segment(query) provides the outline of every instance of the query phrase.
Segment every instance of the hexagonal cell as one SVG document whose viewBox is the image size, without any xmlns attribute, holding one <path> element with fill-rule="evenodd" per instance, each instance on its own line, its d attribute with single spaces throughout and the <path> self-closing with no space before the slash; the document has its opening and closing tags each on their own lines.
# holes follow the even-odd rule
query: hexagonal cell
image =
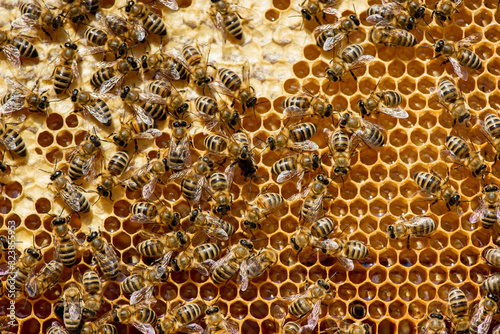
<svg viewBox="0 0 500 334">
<path fill-rule="evenodd" d="M 413 301 L 408 307 L 408 313 L 412 318 L 416 319 L 420 319 L 425 316 L 426 312 L 426 308 L 425 306 L 422 302 L 418 301 Z"/>
<path fill-rule="evenodd" d="M 397 256 L 396 252 L 392 249 L 387 249 L 379 254 L 379 262 L 382 266 L 386 267 L 390 267 L 397 263 Z"/>
<path fill-rule="evenodd" d="M 450 268 L 449 277 L 450 281 L 456 284 L 459 284 L 463 282 L 467 279 L 467 269 L 461 266 L 456 266 L 451 269 Z"/>
<path fill-rule="evenodd" d="M 368 313 L 370 317 L 374 319 L 378 319 L 382 317 L 386 314 L 387 311 L 386 304 L 378 300 L 371 303 L 370 304 L 368 308 Z"/>
<path fill-rule="evenodd" d="M 390 316 L 395 319 L 398 319 L 406 315 L 407 310 L 406 309 L 406 304 L 400 301 L 396 301 L 390 304 L 389 303 L 389 308 L 388 308 Z"/>
<path fill-rule="evenodd" d="M 407 274 L 406 270 L 402 267 L 401 266 L 397 266 L 395 267 L 390 269 L 389 274 L 389 279 L 395 284 L 399 284 L 403 283 L 406 279 L 407 278 Z"/>
<path fill-rule="evenodd" d="M 480 256 L 480 252 L 475 248 L 470 247 L 461 251 L 460 256 L 460 262 L 465 265 L 467 266 L 471 266 L 476 264 L 479 262 L 477 262 Z"/>
<path fill-rule="evenodd" d="M 417 266 L 417 267 L 411 269 L 408 275 L 409 280 L 414 284 L 418 285 L 427 280 L 427 275 L 426 271 L 422 268 Z"/>
<path fill-rule="evenodd" d="M 477 284 L 481 284 L 490 274 L 490 271 L 489 266 L 481 264 L 474 267 L 470 270 L 470 278 L 473 282 Z"/>
<path fill-rule="evenodd" d="M 387 302 L 395 299 L 397 295 L 396 288 L 393 284 L 385 284 L 378 288 L 378 297 L 383 301 Z"/>
</svg>

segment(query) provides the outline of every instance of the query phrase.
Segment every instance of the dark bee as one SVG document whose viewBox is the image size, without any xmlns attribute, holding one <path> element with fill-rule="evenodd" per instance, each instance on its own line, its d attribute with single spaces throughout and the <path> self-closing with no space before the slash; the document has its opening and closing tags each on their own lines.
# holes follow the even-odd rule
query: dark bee
<svg viewBox="0 0 500 334">
<path fill-rule="evenodd" d="M 190 170 L 183 177 L 181 183 L 181 190 L 184 197 L 188 200 L 196 203 L 200 200 L 202 193 L 203 185 L 206 184 L 206 179 L 213 168 L 214 162 L 210 158 L 206 157 L 200 157 L 198 161 L 194 163 Z"/>
<path fill-rule="evenodd" d="M 127 152 L 123 151 L 118 151 L 110 160 L 107 167 L 107 173 L 101 174 L 101 181 L 96 189 L 100 196 L 112 198 L 112 191 L 114 187 L 118 184 L 116 177 L 122 174 L 128 166 L 130 158 Z"/>
<path fill-rule="evenodd" d="M 310 154 L 302 154 L 294 155 L 283 158 L 279 160 L 274 163 L 271 169 L 271 173 L 278 176 L 276 181 L 279 183 L 283 183 L 291 179 L 296 176 L 299 176 L 297 183 L 297 187 L 300 191 L 301 188 L 302 180 L 306 172 L 311 172 L 316 170 L 320 167 L 321 163 L 321 159 L 319 155 L 315 153 Z"/>
<path fill-rule="evenodd" d="M 444 79 L 439 81 L 436 88 L 430 88 L 431 93 L 438 95 L 438 100 L 446 109 L 454 119 L 454 123 L 459 122 L 457 123 L 463 124 L 467 123 L 471 116 L 471 112 L 466 102 L 465 101 L 465 97 L 461 94 L 460 90 L 453 82 L 449 80 Z"/>
<path fill-rule="evenodd" d="M 448 175 L 444 181 L 435 173 L 432 174 L 424 172 L 416 172 L 413 176 L 414 181 L 426 192 L 434 196 L 435 200 L 433 203 L 437 202 L 439 200 L 444 200 L 449 210 L 451 206 L 457 206 L 460 202 L 460 196 L 456 190 L 452 186 L 448 184 L 449 179 Z"/>
<path fill-rule="evenodd" d="M 143 3 L 133 1 L 129 1 L 124 9 L 130 18 L 140 21 L 144 26 L 147 29 L 152 33 L 161 36 L 167 36 L 167 28 L 165 24 L 161 18 L 157 14 L 151 10 Z"/>
<path fill-rule="evenodd" d="M 459 137 L 453 136 L 447 136 L 445 144 L 448 150 L 440 152 L 444 158 L 451 158 L 451 162 L 467 167 L 471 172 L 474 177 L 484 177 L 484 174 L 488 172 L 488 166 L 485 162 L 479 151 L 475 150 L 471 143 L 470 146 L 466 141 Z"/>
<path fill-rule="evenodd" d="M 360 22 L 358 16 L 354 14 L 341 19 L 333 25 L 328 24 L 320 26 L 314 29 L 314 33 L 316 37 L 316 44 L 321 48 L 326 51 L 332 50 L 333 48 L 352 32 L 358 29 Z"/>
<path fill-rule="evenodd" d="M 41 269 L 37 275 L 30 277 L 26 283 L 26 291 L 29 297 L 33 298 L 34 297 L 38 298 L 45 292 L 51 289 L 57 282 L 62 273 L 63 269 L 63 263 L 59 260 L 52 260 Z"/>
<path fill-rule="evenodd" d="M 368 55 L 363 55 L 365 49 L 359 44 L 352 44 L 347 46 L 343 49 L 339 50 L 335 58 L 331 62 L 331 64 L 327 67 L 325 69 L 326 78 L 331 81 L 335 82 L 341 80 L 344 75 L 349 71 L 356 81 L 357 79 L 352 70 L 358 65 L 372 61 L 375 57 Z"/>
<path fill-rule="evenodd" d="M 4 53 L 7 59 L 11 65 L 19 69 L 21 68 L 21 62 L 20 57 L 31 58 L 38 58 L 38 52 L 32 43 L 25 39 L 17 36 L 12 35 L 10 32 L 4 31 L 0 31 L 0 48 Z"/>
<path fill-rule="evenodd" d="M 144 93 L 138 88 L 132 88 L 126 85 L 121 91 L 120 98 L 126 103 L 131 106 L 139 118 L 146 123 L 152 124 L 154 120 L 166 120 L 166 100 L 155 94 L 149 93 Z"/>
<path fill-rule="evenodd" d="M 90 54 L 103 53 L 104 55 L 103 60 L 106 61 L 106 56 L 108 52 L 114 54 L 115 59 L 123 58 L 127 54 L 128 46 L 126 42 L 117 36 L 109 33 L 105 30 L 93 27 L 89 27 L 84 31 L 84 36 L 87 41 L 96 46 L 94 47 L 85 49 L 85 53 L 81 55 Z"/>
<path fill-rule="evenodd" d="M 493 184 L 485 186 L 482 191 L 484 196 L 480 204 L 474 211 L 469 220 L 470 224 L 476 224 L 480 219 L 482 224 L 483 228 L 488 229 L 492 227 L 499 222 L 500 218 L 500 191 L 497 185 Z"/>
<path fill-rule="evenodd" d="M 64 48 L 62 52 L 57 61 L 58 65 L 54 69 L 53 76 L 54 84 L 53 82 L 55 93 L 60 94 L 66 91 L 71 83 L 74 77 L 79 78 L 77 45 L 74 43 L 68 42 L 64 44 Z"/>
<path fill-rule="evenodd" d="M 34 27 L 40 28 L 50 39 L 51 37 L 46 28 L 48 28 L 55 30 L 63 26 L 63 17 L 57 15 L 52 12 L 49 8 L 44 5 L 40 4 L 37 0 L 30 2 L 22 2 L 19 6 L 21 16 L 12 22 L 11 25 L 13 28 L 22 30 L 27 28 Z"/>
<path fill-rule="evenodd" d="M 317 15 L 321 13 L 323 14 L 323 19 L 325 19 L 327 14 L 336 16 L 337 17 L 341 17 L 341 13 L 336 9 L 332 7 L 339 3 L 339 0 L 322 0 L 318 1 L 312 0 L 306 0 L 300 5 L 301 9 L 301 15 L 304 20 L 309 21 L 314 17 L 318 24 L 321 24 L 318 19 Z"/>
<path fill-rule="evenodd" d="M 447 19 L 451 21 L 451 15 L 452 15 L 458 12 L 458 8 L 463 2 L 463 0 L 440 0 L 435 4 L 435 9 L 432 13 L 432 17 L 436 17 L 436 18 L 440 23 L 444 23 Z"/>
<path fill-rule="evenodd" d="M 142 25 L 138 24 L 134 24 L 126 19 L 115 15 L 107 14 L 104 17 L 99 11 L 96 15 L 96 17 L 101 23 L 102 21 L 112 33 L 123 38 L 127 41 L 129 41 L 134 44 L 140 43 L 144 43 L 146 40 L 146 32 Z"/>
<path fill-rule="evenodd" d="M 416 24 L 415 18 L 410 15 L 410 13 L 405 10 L 404 7 L 396 8 L 385 5 L 376 4 L 369 7 L 367 11 L 367 22 L 374 24 L 392 25 L 406 30 L 411 30 L 415 28 Z"/>
<path fill-rule="evenodd" d="M 226 37 L 226 32 L 235 39 L 239 40 L 243 40 L 243 29 L 240 15 L 235 9 L 236 5 L 231 4 L 225 0 L 211 0 L 212 2 L 210 10 L 210 14 L 214 23 L 217 28 L 224 33 L 223 38 L 225 41 Z M 238 6 L 238 10 L 242 11 L 246 11 L 244 7 Z"/>
<path fill-rule="evenodd" d="M 76 261 L 76 253 L 78 244 L 76 238 L 73 233 L 70 229 L 69 223 L 71 218 L 71 214 L 67 218 L 57 217 L 53 219 L 51 223 L 52 231 L 54 235 L 55 253 L 55 257 L 60 259 L 62 263 L 67 267 L 72 267 Z"/>
<path fill-rule="evenodd" d="M 165 316 L 159 320 L 156 326 L 157 331 L 161 334 L 173 334 L 179 331 L 182 331 L 182 329 L 189 325 L 189 329 L 195 330 L 199 332 L 203 331 L 202 327 L 196 324 L 191 324 L 202 314 L 202 307 L 195 303 L 189 303 L 187 304 L 181 304 L 165 313 Z"/>
<path fill-rule="evenodd" d="M 317 96 L 313 96 L 307 93 L 308 96 L 297 96 L 289 97 L 282 101 L 282 105 L 285 109 L 283 113 L 289 117 L 298 117 L 308 115 L 318 116 L 322 118 L 331 116 L 333 112 L 333 107 L 328 101 L 326 97 Z M 311 110 L 309 113 L 309 108 Z"/>
<path fill-rule="evenodd" d="M 79 109 L 75 109 L 75 112 L 84 111 L 89 113 L 101 123 L 106 126 L 110 126 L 112 122 L 112 116 L 111 111 L 106 102 L 97 95 L 91 92 L 75 89 L 71 95 L 71 100 L 75 105 Z"/>
<path fill-rule="evenodd" d="M 141 68 L 138 63 L 135 59 L 131 57 L 127 57 L 126 59 L 122 59 L 118 60 L 113 63 L 108 63 L 104 62 L 103 67 L 94 73 L 91 79 L 90 83 L 95 89 L 99 88 L 99 94 L 103 94 L 109 91 L 129 73 L 133 71 L 137 71 Z"/>
</svg>

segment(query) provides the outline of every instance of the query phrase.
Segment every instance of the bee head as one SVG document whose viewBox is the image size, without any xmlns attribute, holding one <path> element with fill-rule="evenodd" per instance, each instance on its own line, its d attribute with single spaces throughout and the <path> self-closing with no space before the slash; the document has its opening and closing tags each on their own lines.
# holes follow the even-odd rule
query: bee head
<svg viewBox="0 0 500 334">
<path fill-rule="evenodd" d="M 253 248 L 253 244 L 252 242 L 245 239 L 244 239 L 240 241 L 240 244 L 245 247 L 246 247 L 250 250 L 254 249 Z"/>
<path fill-rule="evenodd" d="M 113 136 L 113 141 L 116 145 L 120 147 L 124 147 L 126 145 L 125 141 L 124 141 L 121 139 L 116 135 Z"/>
<path fill-rule="evenodd" d="M 320 158 L 318 154 L 314 154 L 313 157 L 313 168 L 314 170 L 318 168 L 319 167 L 321 162 L 320 163 Z"/>
<path fill-rule="evenodd" d="M 488 298 L 493 300 L 494 301 L 498 303 L 499 299 L 499 297 L 491 293 L 488 293 L 487 296 Z"/>
<path fill-rule="evenodd" d="M 295 250 L 299 250 L 300 248 L 300 247 L 296 242 L 295 236 L 294 238 L 293 236 L 290 240 L 293 248 Z"/>
<path fill-rule="evenodd" d="M 173 218 L 174 216 L 173 220 L 170 225 L 173 227 L 177 226 L 180 222 L 180 214 L 176 212 L 175 214 L 174 212 Z"/>
<path fill-rule="evenodd" d="M 324 117 L 328 117 L 332 115 L 333 110 L 333 106 L 331 104 L 327 104 L 327 106 L 326 110 L 324 114 Z"/>
<path fill-rule="evenodd" d="M 97 188 L 96 188 L 99 195 L 104 197 L 108 197 L 109 195 L 109 191 L 106 190 L 102 185 L 98 185 Z"/>
<path fill-rule="evenodd" d="M 408 23 L 406 27 L 407 30 L 411 30 L 415 28 L 415 20 L 412 16 L 410 19 L 409 17 Z"/>
<path fill-rule="evenodd" d="M 51 223 L 52 227 L 66 224 L 67 220 L 67 219 L 62 217 L 58 217 L 54 219 Z"/>
<path fill-rule="evenodd" d="M 330 288 L 329 284 L 323 280 L 321 279 L 317 281 L 317 284 L 323 288 L 328 291 Z"/>
<path fill-rule="evenodd" d="M 177 259 L 173 259 L 171 262 L 172 269 L 175 271 L 180 271 L 180 269 L 177 262 L 178 262 Z"/>
<path fill-rule="evenodd" d="M 328 178 L 323 175 L 318 175 L 316 178 L 317 180 L 325 185 L 328 185 L 329 183 L 329 182 Z"/>
<path fill-rule="evenodd" d="M 460 122 L 458 123 L 463 123 L 467 121 L 470 117 L 470 115 L 467 111 L 464 115 L 460 116 L 458 120 Z"/>
<path fill-rule="evenodd" d="M 101 143 L 98 137 L 94 135 L 91 135 L 89 139 L 95 147 L 100 147 L 101 145 Z"/>
<path fill-rule="evenodd" d="M 212 306 L 206 309 L 208 310 L 205 311 L 206 315 L 208 315 L 212 314 L 217 313 L 219 312 L 219 308 L 216 306 Z"/>
<path fill-rule="evenodd" d="M 484 187 L 483 191 L 484 193 L 491 192 L 495 192 L 499 190 L 498 186 L 494 184 L 490 184 L 492 185 L 488 185 Z"/>
<path fill-rule="evenodd" d="M 28 248 L 26 251 L 29 255 L 38 260 L 39 259 L 40 259 L 42 255 L 40 251 L 35 249 L 36 248 Z"/>
<path fill-rule="evenodd" d="M 127 4 L 126 8 L 125 6 L 125 11 L 128 12 L 130 12 L 132 7 L 132 5 L 133 7 L 135 3 L 134 1 L 130 1 Z"/>
<path fill-rule="evenodd" d="M 438 313 L 431 313 L 430 316 L 430 318 L 434 318 L 442 320 L 443 319 L 444 319 L 443 315 L 442 315 Z"/>
<path fill-rule="evenodd" d="M 74 89 L 71 95 L 71 100 L 74 104 L 77 101 L 78 89 Z"/>
<path fill-rule="evenodd" d="M 365 101 L 363 99 L 359 99 L 361 100 L 358 100 L 357 105 L 358 103 L 358 107 L 362 116 L 366 116 L 368 113 L 365 107 Z"/>
<path fill-rule="evenodd" d="M 445 43 L 444 40 L 438 40 L 440 41 L 436 42 L 434 49 L 435 49 L 435 52 L 441 52 L 443 48 Z"/>
<path fill-rule="evenodd" d="M 334 169 L 334 173 L 337 175 L 343 175 L 341 176 L 347 175 L 348 171 L 348 168 L 340 167 L 335 167 Z"/>
<path fill-rule="evenodd" d="M 341 128 L 345 128 L 349 119 L 351 114 L 348 112 L 347 112 L 340 116 L 339 123 Z"/>
<path fill-rule="evenodd" d="M 458 205 L 458 204 L 460 201 L 460 196 L 458 193 L 454 195 L 450 200 L 448 204 L 451 206 L 453 206 Z"/>
<path fill-rule="evenodd" d="M 246 108 L 250 108 L 254 107 L 257 103 L 257 98 L 255 97 L 250 98 L 245 104 Z"/>
<path fill-rule="evenodd" d="M 301 10 L 301 14 L 304 19 L 304 20 L 309 21 L 312 19 L 312 18 L 308 10 L 304 8 L 304 9 Z"/>
<path fill-rule="evenodd" d="M 185 237 L 182 232 L 181 233 L 180 231 L 176 233 L 177 238 L 178 237 L 181 244 L 182 245 L 186 244 L 187 242 L 186 238 Z"/>
<path fill-rule="evenodd" d="M 350 15 L 349 18 L 352 22 L 353 21 L 356 26 L 359 26 L 360 24 L 360 22 L 356 15 Z"/>
<path fill-rule="evenodd" d="M 91 242 L 98 237 L 98 233 L 96 232 L 92 232 L 87 238 L 87 242 Z"/>
<path fill-rule="evenodd" d="M 55 172 L 50 176 L 50 180 L 53 181 L 62 175 L 62 171 L 59 170 Z"/>
<path fill-rule="evenodd" d="M 128 95 L 130 91 L 131 90 L 129 86 L 125 86 L 122 90 L 120 96 L 121 99 L 125 99 Z"/>
<path fill-rule="evenodd" d="M 199 213 L 199 211 L 195 209 L 195 210 L 192 211 L 190 215 L 190 221 L 194 221 L 198 215 Z"/>
<path fill-rule="evenodd" d="M 269 150 L 275 150 L 276 148 L 275 144 L 274 137 L 270 136 L 267 140 L 269 148 L 271 149 Z"/>
<path fill-rule="evenodd" d="M 396 237 L 394 231 L 394 226 L 390 225 L 392 226 L 389 226 L 387 232 L 388 230 L 389 237 L 393 239 Z"/>
<path fill-rule="evenodd" d="M 333 70 L 332 70 L 328 67 L 325 71 L 327 78 L 332 81 L 335 82 L 339 81 L 340 78 L 334 74 Z"/>
</svg>

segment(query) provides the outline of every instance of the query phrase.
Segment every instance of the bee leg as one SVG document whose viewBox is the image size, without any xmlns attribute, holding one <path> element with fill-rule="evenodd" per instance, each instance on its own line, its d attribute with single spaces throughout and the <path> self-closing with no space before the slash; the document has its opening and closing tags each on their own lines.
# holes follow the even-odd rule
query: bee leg
<svg viewBox="0 0 500 334">
<path fill-rule="evenodd" d="M 408 235 L 407 242 L 407 249 L 410 250 L 410 235 Z"/>
<path fill-rule="evenodd" d="M 42 31 L 52 40 L 52 38 L 50 34 L 48 33 L 44 27 L 41 27 Z"/>
<path fill-rule="evenodd" d="M 318 16 L 314 16 L 315 18 L 315 19 L 320 26 L 321 24 L 318 18 L 316 17 Z M 326 20 L 326 15 L 323 11 L 323 20 Z"/>
</svg>

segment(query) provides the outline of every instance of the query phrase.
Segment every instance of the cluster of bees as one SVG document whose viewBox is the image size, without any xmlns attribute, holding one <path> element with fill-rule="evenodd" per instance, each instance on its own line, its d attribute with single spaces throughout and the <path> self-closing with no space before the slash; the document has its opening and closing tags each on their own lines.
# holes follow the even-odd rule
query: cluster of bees
<svg viewBox="0 0 500 334">
<path fill-rule="evenodd" d="M 44 256 L 42 247 L 28 247 L 18 256 L 14 270 L 2 272 L 8 279 L 2 285 L 4 294 L 15 300 L 38 298 L 57 284 L 64 270 L 77 264 L 78 253 L 89 251 L 97 266 L 82 273 L 74 272 L 78 280 L 65 285 L 60 301 L 54 305 L 54 312 L 61 318 L 45 331 L 50 334 L 82 332 L 88 334 L 117 333 L 119 329 L 112 323 L 133 326 L 143 333 L 239 333 L 238 325 L 216 305 L 218 298 L 210 305 L 194 302 L 181 304 L 158 316 L 152 308 L 156 301 L 155 288 L 169 280 L 169 273 L 194 269 L 220 287 L 235 277 L 241 291 L 246 291 L 251 280 L 262 275 L 279 261 L 280 253 L 272 247 L 254 248 L 254 232 L 263 228 L 272 214 L 282 206 L 301 200 L 298 228 L 289 241 L 289 257 L 311 248 L 334 258 L 348 271 L 354 271 L 355 261 L 368 257 L 370 247 L 361 241 L 347 239 L 342 230 L 336 234 L 338 223 L 323 207 L 324 199 L 332 198 L 330 188 L 336 178 L 342 181 L 349 174 L 352 156 L 365 149 L 379 149 L 387 144 L 381 127 L 367 119 L 384 113 L 396 118 L 409 118 L 402 106 L 404 97 L 399 91 L 375 89 L 368 98 L 361 98 L 357 103 L 359 113 L 348 109 L 335 110 L 326 97 L 314 95 L 304 89 L 301 94 L 283 99 L 283 127 L 267 138 L 251 138 L 241 124 L 243 117 L 254 117 L 257 105 L 270 102 L 252 87 L 249 61 L 243 64 L 241 74 L 209 62 L 210 46 L 188 43 L 180 50 L 171 50 L 163 45 L 159 50 L 136 57 L 133 51 L 137 45 L 148 46 L 149 40 L 167 37 L 167 27 L 162 16 L 149 4 L 133 1 L 114 11 L 101 8 L 101 0 L 62 0 L 56 5 L 24 0 L 19 5 L 20 17 L 0 32 L 0 46 L 11 67 L 22 71 L 23 58 L 36 58 L 41 55 L 26 33 L 34 30 L 50 39 L 58 31 L 71 27 L 81 38 L 64 44 L 41 81 L 51 81 L 53 89 L 39 93 L 39 80 L 31 90 L 21 80 L 1 74 L 11 89 L 1 100 L 0 142 L 17 161 L 29 155 L 23 137 L 16 129 L 28 116 L 20 112 L 50 114 L 50 104 L 69 98 L 74 106 L 74 111 L 95 125 L 67 159 L 67 167 L 61 167 L 56 160 L 47 184 L 72 213 L 65 217 L 52 213 L 53 259 L 35 274 L 35 269 Z M 100 201 L 112 201 L 117 188 L 139 193 L 142 198 L 130 206 L 130 221 L 145 226 L 136 249 L 144 258 L 156 259 L 148 266 L 127 267 L 100 231 L 89 231 L 82 240 L 70 225 L 73 215 L 90 215 L 95 204 L 87 198 L 91 193 Z M 298 5 L 304 21 L 316 20 L 319 25 L 313 32 L 318 46 L 326 51 L 334 50 L 333 58 L 324 70 L 324 78 L 330 82 L 342 81 L 359 67 L 375 59 L 365 54 L 363 45 L 349 43 L 349 35 L 361 25 L 356 13 L 341 16 L 335 0 L 305 1 Z M 370 43 L 413 48 L 424 25 L 449 23 L 462 4 L 461 0 L 439 0 L 432 11 L 417 0 L 393 0 L 367 9 L 367 22 L 374 25 L 367 34 Z M 450 327 L 453 333 L 487 333 L 494 315 L 499 312 L 500 275 L 494 275 L 485 280 L 482 287 L 486 293 L 473 315 L 469 314 L 467 297 L 459 288 L 450 289 L 448 319 L 438 312 L 431 313 L 423 326 L 424 333 L 446 333 Z M 435 98 L 454 119 L 458 135 L 446 137 L 446 156 L 452 163 L 465 166 L 480 183 L 489 172 L 489 167 L 479 152 L 459 134 L 459 128 L 466 129 L 473 117 L 458 84 L 449 77 L 438 81 L 433 91 Z M 272 311 L 280 332 L 290 334 L 310 332 L 317 329 L 322 304 L 334 291 L 332 284 L 332 277 L 306 284 L 305 292 L 287 298 L 288 309 L 277 307 Z M 296 178 L 297 194 L 288 199 L 264 186 L 253 199 L 242 193 L 247 209 L 240 220 L 231 216 L 232 203 L 238 199 L 230 188 L 237 171 L 251 183 L 259 178 L 256 157 L 266 150 L 287 153 L 272 165 L 271 172 L 280 184 Z M 227 44 L 245 40 L 243 17 L 253 15 L 249 10 L 223 0 L 207 1 L 209 16 Z M 472 36 L 458 42 L 436 40 L 426 31 L 433 43 L 430 47 L 452 65 L 457 77 L 467 82 L 469 70 L 481 69 L 483 60 L 469 48 L 478 36 Z M 449 209 L 460 204 L 460 194 L 442 177 L 435 173 L 417 172 L 412 177 L 419 187 L 436 201 L 443 200 Z M 388 238 L 396 239 L 413 237 L 429 236 L 439 225 L 432 217 L 424 215 L 400 220 L 387 229 Z M 493 227 L 499 218 L 500 189 L 494 183 L 483 186 L 484 199 L 471 218 L 472 223 L 482 222 L 484 229 Z M 168 147 L 158 152 L 143 166 L 134 169 L 130 162 L 139 154 L 138 141 L 151 144 L 165 129 L 171 134 Z M 189 205 L 188 212 L 176 212 L 160 200 L 155 192 L 159 183 L 166 187 L 175 182 L 180 184 L 182 195 Z M 129 304 L 113 306 L 109 312 L 103 312 L 102 301 L 107 284 L 119 278 L 120 272 L 129 274 L 120 282 L 122 294 L 129 296 Z M 83 58 L 103 54 L 89 83 L 93 91 L 73 87 L 80 78 L 79 65 Z M 488 114 L 481 126 L 487 140 L 500 153 L 500 118 L 495 114 Z M 369 323 L 343 321 L 327 331 L 345 334 L 368 334 L 373 331 Z M 191 127 L 205 122 L 203 129 L 205 154 L 196 160 L 191 155 Z M 318 131 L 320 119 L 328 151 L 323 155 L 313 138 Z M 489 249 L 484 257 L 492 266 L 500 266 L 499 249 Z M 348 309 L 350 314 L 357 321 L 366 317 L 366 309 L 356 306 Z M 175 0 L 159 0 L 163 12 L 179 9 Z M 112 133 L 108 131 L 116 114 L 122 114 L 121 127 Z M 8 178 L 13 165 L 7 163 L 4 153 L 0 172 Z M 141 76 L 143 88 L 128 84 L 126 77 Z M 121 98 L 122 106 L 116 113 L 108 104 L 115 97 Z M 229 246 L 225 243 L 240 230 L 244 235 Z M 6 237 L 0 237 L 2 248 L 7 252 L 11 245 Z M 308 173 L 317 173 L 305 187 L 301 184 Z M 330 174 L 322 162 L 325 154 L 332 164 Z M 338 17 L 334 24 L 320 24 L 327 17 Z M 104 153 L 103 144 L 114 146 L 114 153 Z M 198 94 L 190 99 L 180 85 Z M 106 167 L 99 173 L 98 163 L 107 161 Z M 17 123 L 6 121 L 10 117 L 17 117 Z"/>
</svg>

